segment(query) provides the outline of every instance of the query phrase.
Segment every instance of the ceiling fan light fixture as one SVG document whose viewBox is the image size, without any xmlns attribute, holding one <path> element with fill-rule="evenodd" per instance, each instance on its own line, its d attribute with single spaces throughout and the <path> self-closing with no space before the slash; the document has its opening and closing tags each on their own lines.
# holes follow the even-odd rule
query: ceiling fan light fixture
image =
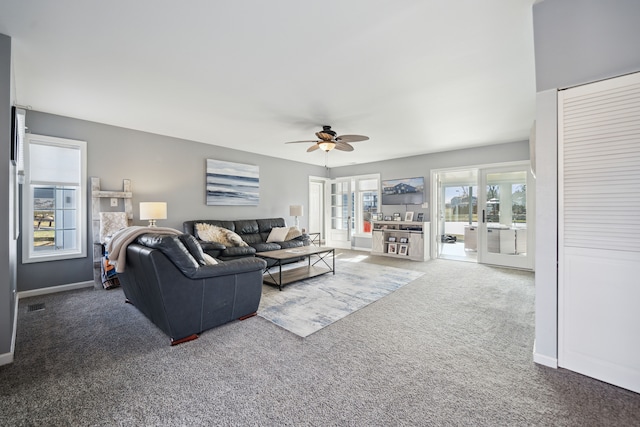
<svg viewBox="0 0 640 427">
<path fill-rule="evenodd" d="M 324 141 L 319 143 L 318 144 L 318 145 L 323 151 L 328 152 L 335 148 L 336 144 L 335 142 L 329 141 Z"/>
</svg>

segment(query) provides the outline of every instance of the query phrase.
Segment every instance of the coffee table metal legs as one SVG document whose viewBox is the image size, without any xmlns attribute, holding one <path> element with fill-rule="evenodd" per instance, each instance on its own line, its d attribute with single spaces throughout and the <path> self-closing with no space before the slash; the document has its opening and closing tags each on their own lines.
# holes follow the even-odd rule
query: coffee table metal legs
<svg viewBox="0 0 640 427">
<path fill-rule="evenodd" d="M 273 260 L 274 264 L 265 268 L 264 274 L 268 275 L 269 281 L 265 275 L 265 283 L 275 285 L 281 292 L 284 285 L 295 281 L 302 280 L 331 272 L 335 275 L 335 250 L 332 248 L 327 248 L 327 250 L 310 254 L 303 255 L 308 259 L 308 267 L 299 267 L 288 270 L 286 270 L 283 275 L 282 266 L 283 259 L 271 258 L 265 253 L 259 255 L 263 258 Z M 325 267 L 314 268 L 321 260 Z M 319 257 L 311 264 L 311 258 L 312 254 Z M 275 267 L 279 268 L 277 274 L 270 270 Z M 331 266 L 326 259 L 330 255 L 332 259 Z M 294 276 L 292 273 L 296 273 Z"/>
</svg>

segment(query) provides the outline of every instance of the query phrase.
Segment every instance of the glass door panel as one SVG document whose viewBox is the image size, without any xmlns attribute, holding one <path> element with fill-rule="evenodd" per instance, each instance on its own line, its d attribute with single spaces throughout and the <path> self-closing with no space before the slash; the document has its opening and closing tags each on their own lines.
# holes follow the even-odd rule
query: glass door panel
<svg viewBox="0 0 640 427">
<path fill-rule="evenodd" d="M 343 248 L 351 248 L 351 224 L 353 204 L 352 203 L 352 197 L 350 185 L 350 180 L 332 180 L 329 184 L 329 204 L 330 214 L 327 241 L 328 246 Z"/>
<path fill-rule="evenodd" d="M 436 177 L 438 202 L 437 211 L 438 215 L 436 229 L 437 256 L 442 258 L 476 262 L 477 257 L 476 234 L 478 214 L 478 189 L 477 182 L 478 176 L 476 168 L 466 170 L 456 170 L 439 172 Z"/>
<path fill-rule="evenodd" d="M 527 190 L 531 191 L 532 180 L 528 167 L 521 166 L 517 167 L 484 169 L 481 174 L 481 188 L 485 189 L 479 198 L 482 218 L 478 228 L 480 233 L 479 244 L 479 261 L 485 263 L 523 268 L 533 268 L 532 258 L 528 249 L 532 227 L 528 226 L 531 221 L 528 209 L 533 203 L 527 199 Z"/>
</svg>

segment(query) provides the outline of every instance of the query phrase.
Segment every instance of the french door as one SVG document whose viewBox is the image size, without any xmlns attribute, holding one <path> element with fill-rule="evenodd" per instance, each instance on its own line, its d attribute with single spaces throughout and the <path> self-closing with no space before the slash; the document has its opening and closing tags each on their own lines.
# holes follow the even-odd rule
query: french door
<svg viewBox="0 0 640 427">
<path fill-rule="evenodd" d="M 533 237 L 532 223 L 534 198 L 526 196 L 534 194 L 534 181 L 528 165 L 523 164 L 510 166 L 480 169 L 480 188 L 478 200 L 479 205 L 478 212 L 478 262 L 524 269 L 533 269 Z"/>
<path fill-rule="evenodd" d="M 502 166 L 490 166 L 456 170 L 436 171 L 432 181 L 436 183 L 436 213 L 435 233 L 437 240 L 437 256 L 443 258 L 476 262 L 525 269 L 533 269 L 533 232 L 534 182 L 528 162 L 520 162 Z"/>
<path fill-rule="evenodd" d="M 380 191 L 380 179 L 379 174 L 371 174 L 338 178 L 327 181 L 326 191 L 327 197 L 326 203 L 327 210 L 325 227 L 327 231 L 326 241 L 329 246 L 346 249 L 358 248 L 358 240 L 362 242 L 360 247 L 370 247 L 370 241 L 372 237 L 372 221 L 379 211 Z"/>
<path fill-rule="evenodd" d="M 327 194 L 328 200 L 327 206 L 329 210 L 328 223 L 326 241 L 328 246 L 346 249 L 351 249 L 352 226 L 353 208 L 351 182 L 351 178 L 335 179 L 328 182 L 328 190 Z"/>
</svg>

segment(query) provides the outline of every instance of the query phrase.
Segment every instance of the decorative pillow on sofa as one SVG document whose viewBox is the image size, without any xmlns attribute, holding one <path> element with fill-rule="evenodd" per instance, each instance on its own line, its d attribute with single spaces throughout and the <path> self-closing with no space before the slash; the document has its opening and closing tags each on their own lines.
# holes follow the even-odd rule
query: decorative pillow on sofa
<svg viewBox="0 0 640 427">
<path fill-rule="evenodd" d="M 214 258 L 209 255 L 210 254 L 203 253 L 203 257 L 207 265 L 214 265 L 218 264 L 218 261 Z"/>
<path fill-rule="evenodd" d="M 123 212 L 100 212 L 100 222 L 99 237 L 101 243 L 106 243 L 106 240 L 111 237 L 117 232 L 123 229 L 128 227 L 127 213 Z"/>
<path fill-rule="evenodd" d="M 288 232 L 284 240 L 285 241 L 293 240 L 294 239 L 298 237 L 302 236 L 302 232 L 295 226 L 291 226 L 293 227 L 290 227 Z"/>
<path fill-rule="evenodd" d="M 266 241 L 266 243 L 277 242 L 284 242 L 289 231 L 289 227 L 273 227 Z"/>
<path fill-rule="evenodd" d="M 244 242 L 240 236 L 232 231 L 225 228 L 203 223 L 197 223 L 195 227 L 197 231 L 198 238 L 204 241 L 221 243 L 226 246 L 248 246 L 246 242 Z"/>
</svg>

